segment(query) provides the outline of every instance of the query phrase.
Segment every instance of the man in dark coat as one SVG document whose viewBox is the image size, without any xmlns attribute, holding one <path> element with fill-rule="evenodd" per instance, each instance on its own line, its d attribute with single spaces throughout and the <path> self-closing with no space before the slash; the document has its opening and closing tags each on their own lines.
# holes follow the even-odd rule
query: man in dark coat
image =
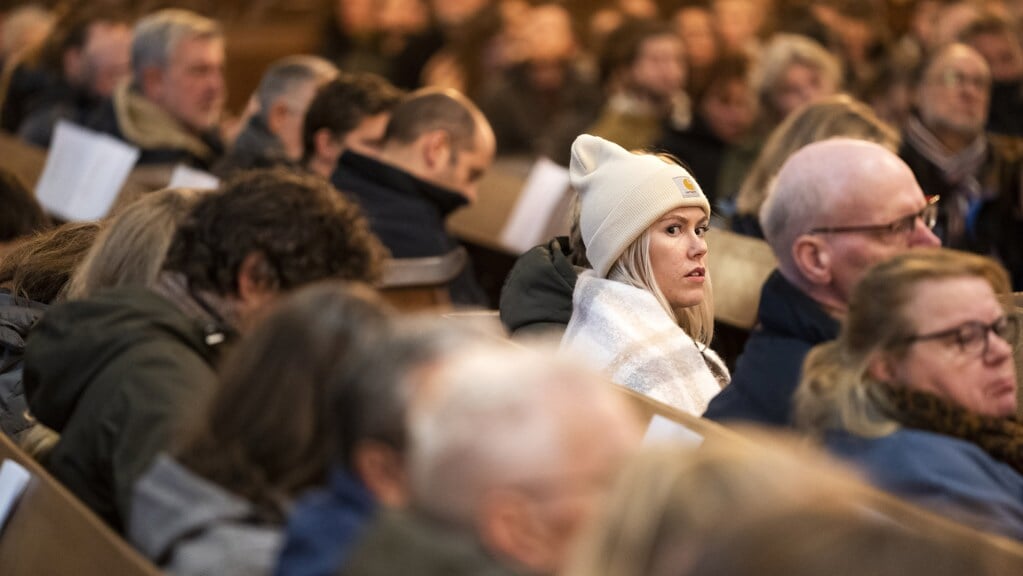
<svg viewBox="0 0 1023 576">
<path fill-rule="evenodd" d="M 933 207 L 925 198 L 909 167 L 891 152 L 875 143 L 836 138 L 807 146 L 786 160 L 761 212 L 761 223 L 779 266 L 763 286 L 758 314 L 758 323 L 746 345 L 730 383 L 711 402 L 704 416 L 717 421 L 742 420 L 777 426 L 791 425 L 791 398 L 799 382 L 803 360 L 813 346 L 836 338 L 852 288 L 870 266 L 909 248 L 940 245 L 930 228 L 933 223 Z"/>
<path fill-rule="evenodd" d="M 946 246 L 998 257 L 1011 273 L 1015 289 L 1023 290 L 1023 221 L 1020 188 L 1023 177 L 1023 144 L 1014 139 L 995 137 L 984 132 L 991 87 L 991 75 L 987 64 L 979 53 L 965 44 L 951 44 L 940 49 L 922 64 L 917 84 L 916 112 L 906 123 L 900 155 L 913 171 L 926 195 L 941 195 L 937 233 Z"/>
<path fill-rule="evenodd" d="M 167 449 L 181 422 L 206 399 L 216 385 L 215 365 L 223 344 L 255 322 L 283 292 L 320 279 L 335 277 L 364 281 L 374 280 L 382 250 L 358 210 L 318 177 L 257 170 L 228 183 L 222 193 L 205 196 L 171 242 L 161 275 L 153 289 L 131 287 L 109 291 L 89 300 L 75 301 L 51 309 L 31 333 L 26 349 L 24 380 L 30 407 L 39 421 L 62 434 L 46 463 L 54 476 L 115 529 L 123 530 L 134 482 L 159 451 Z"/>
<path fill-rule="evenodd" d="M 111 135 L 141 149 L 139 164 L 163 164 L 184 163 L 207 171 L 223 152 L 219 129 L 226 91 L 224 75 L 224 35 L 216 22 L 185 10 L 165 9 L 141 19 L 133 30 L 131 63 L 132 71 L 131 81 L 118 86 L 110 100 L 85 122 L 89 128 Z"/>
<path fill-rule="evenodd" d="M 265 72 L 253 97 L 258 108 L 247 121 L 228 152 L 214 167 L 213 171 L 218 177 L 226 178 L 241 170 L 279 166 L 297 167 L 303 155 L 303 123 L 307 110 L 319 87 L 334 78 L 338 73 L 337 67 L 320 57 L 305 55 L 295 55 L 283 58 L 273 63 Z"/>
<path fill-rule="evenodd" d="M 386 130 L 379 156 L 375 158 L 349 150 L 342 155 L 331 181 L 338 189 L 356 200 L 365 212 L 373 230 L 396 258 L 416 258 L 444 255 L 459 246 L 447 232 L 445 224 L 449 214 L 477 199 L 479 181 L 492 163 L 495 152 L 495 137 L 487 120 L 475 105 L 458 92 L 451 90 L 424 89 L 411 94 L 394 108 Z M 452 301 L 457 304 L 488 306 L 486 298 L 473 275 L 470 265 L 450 284 Z"/>
</svg>

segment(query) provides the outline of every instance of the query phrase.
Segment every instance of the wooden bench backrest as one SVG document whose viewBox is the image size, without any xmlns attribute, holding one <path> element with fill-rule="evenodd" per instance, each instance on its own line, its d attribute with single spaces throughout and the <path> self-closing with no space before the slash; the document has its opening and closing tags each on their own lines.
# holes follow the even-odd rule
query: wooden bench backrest
<svg viewBox="0 0 1023 576">
<path fill-rule="evenodd" d="M 468 254 L 464 248 L 459 247 L 447 254 L 434 257 L 391 259 L 385 262 L 383 278 L 379 288 L 382 295 L 401 312 L 412 312 L 426 310 L 450 311 L 451 305 L 449 283 L 461 273 L 468 261 Z"/>
<path fill-rule="evenodd" d="M 738 328 L 750 329 L 755 325 L 761 289 L 766 279 L 778 264 L 767 242 L 716 228 L 707 232 L 706 239 L 708 246 L 707 263 L 712 281 L 715 320 L 722 321 Z"/>
<path fill-rule="evenodd" d="M 32 478 L 0 534 L 0 573 L 4 576 L 158 576 L 162 573 L 152 564 L 110 529 L 83 504 L 52 477 L 36 462 L 18 448 L 4 435 L 0 433 L 0 461 L 10 459 L 20 464 L 31 473 Z"/>
<path fill-rule="evenodd" d="M 681 425 L 704 438 L 720 438 L 741 441 L 745 441 L 742 436 L 712 421 L 689 414 L 621 385 L 614 385 L 615 389 L 621 393 L 635 410 L 644 426 L 649 424 L 655 416 L 661 416 Z"/>
</svg>

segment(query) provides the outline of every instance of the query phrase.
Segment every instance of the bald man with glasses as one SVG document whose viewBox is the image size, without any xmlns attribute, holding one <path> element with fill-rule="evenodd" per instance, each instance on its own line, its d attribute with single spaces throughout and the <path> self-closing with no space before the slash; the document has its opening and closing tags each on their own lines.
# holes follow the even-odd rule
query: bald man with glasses
<svg viewBox="0 0 1023 576">
<path fill-rule="evenodd" d="M 832 139 L 808 145 L 791 156 L 781 168 L 760 214 L 760 223 L 779 265 L 763 286 L 757 324 L 740 357 L 730 385 L 714 398 L 704 416 L 717 421 L 747 421 L 776 426 L 791 426 L 791 398 L 798 384 L 803 360 L 813 346 L 836 338 L 853 288 L 869 267 L 911 248 L 940 246 L 940 242 L 933 232 L 940 198 L 925 196 L 908 165 L 887 149 L 874 143 L 848 139 Z"/>
</svg>

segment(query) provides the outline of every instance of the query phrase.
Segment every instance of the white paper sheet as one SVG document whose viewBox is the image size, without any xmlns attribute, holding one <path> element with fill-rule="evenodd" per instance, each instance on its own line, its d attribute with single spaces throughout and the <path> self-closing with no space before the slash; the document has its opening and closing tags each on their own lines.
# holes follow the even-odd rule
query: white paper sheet
<svg viewBox="0 0 1023 576">
<path fill-rule="evenodd" d="M 66 121 L 60 121 L 57 125 L 43 172 L 37 184 L 36 191 L 37 198 L 47 211 L 65 220 L 74 221 L 98 220 L 107 214 L 139 156 L 139 149 L 107 135 L 91 131 Z"/>
<path fill-rule="evenodd" d="M 654 415 L 649 425 L 643 440 L 644 445 L 676 444 L 693 447 L 699 446 L 703 441 L 703 437 L 692 430 L 672 420 L 659 415 Z"/>
<path fill-rule="evenodd" d="M 216 177 L 204 171 L 189 167 L 179 163 L 173 170 L 168 187 L 173 188 L 215 189 L 220 185 L 220 180 Z"/>
<path fill-rule="evenodd" d="M 514 207 L 501 233 L 499 241 L 502 245 L 516 253 L 522 253 L 550 239 L 545 237 L 553 214 L 569 189 L 569 170 L 546 158 L 539 158 L 532 167 Z"/>
<path fill-rule="evenodd" d="M 12 460 L 5 460 L 0 467 L 0 529 L 4 526 L 14 506 L 20 498 L 32 476 L 24 467 Z"/>
</svg>

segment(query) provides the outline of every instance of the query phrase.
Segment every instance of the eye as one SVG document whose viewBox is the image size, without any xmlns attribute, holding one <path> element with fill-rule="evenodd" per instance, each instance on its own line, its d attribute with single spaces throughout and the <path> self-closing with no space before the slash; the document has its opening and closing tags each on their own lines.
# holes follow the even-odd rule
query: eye
<svg viewBox="0 0 1023 576">
<path fill-rule="evenodd" d="M 710 229 L 709 225 L 705 224 L 701 224 L 695 228 L 695 232 L 698 237 L 703 237 Z"/>
<path fill-rule="evenodd" d="M 673 224 L 666 227 L 665 231 L 668 235 L 673 236 L 680 234 L 682 229 L 681 225 Z"/>
<path fill-rule="evenodd" d="M 977 323 L 970 323 L 961 327 L 955 334 L 955 338 L 962 350 L 967 351 L 972 349 L 983 342 L 987 331 L 986 327 Z"/>
</svg>

